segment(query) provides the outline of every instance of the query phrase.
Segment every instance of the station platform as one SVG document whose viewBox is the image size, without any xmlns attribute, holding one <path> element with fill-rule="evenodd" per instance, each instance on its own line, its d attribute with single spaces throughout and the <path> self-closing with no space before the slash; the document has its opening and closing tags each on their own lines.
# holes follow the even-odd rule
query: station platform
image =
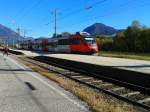
<svg viewBox="0 0 150 112">
<path fill-rule="evenodd" d="M 87 63 L 103 66 L 107 66 L 109 67 L 116 68 L 120 69 L 133 71 L 138 72 L 144 73 L 146 74 L 150 74 L 150 61 L 139 60 L 131 59 L 116 58 L 108 57 L 94 56 L 90 55 L 86 55 L 70 54 L 58 54 L 46 53 L 34 52 L 23 50 L 16 50 L 23 53 L 28 56 L 48 56 L 58 58 L 70 60 L 82 62 Z"/>
<path fill-rule="evenodd" d="M 85 104 L 79 100 L 70 93 L 61 88 L 55 83 L 47 79 L 39 74 L 34 72 L 23 64 L 21 64 L 10 57 L 4 56 L 0 53 L 0 112 L 89 112 L 89 110 L 87 109 Z"/>
<path fill-rule="evenodd" d="M 59 58 L 71 60 L 78 61 L 86 63 L 94 64 L 102 66 L 108 66 L 113 68 L 117 68 L 127 70 L 133 71 L 140 72 L 148 74 L 150 74 L 150 61 L 137 60 L 129 59 L 115 58 L 109 57 L 93 56 L 81 55 L 63 54 L 54 54 L 52 55 L 47 55 L 49 56 Z"/>
</svg>

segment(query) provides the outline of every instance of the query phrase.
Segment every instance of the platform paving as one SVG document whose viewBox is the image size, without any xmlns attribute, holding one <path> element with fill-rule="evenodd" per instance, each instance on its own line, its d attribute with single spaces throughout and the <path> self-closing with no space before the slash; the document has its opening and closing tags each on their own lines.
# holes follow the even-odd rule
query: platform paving
<svg viewBox="0 0 150 112">
<path fill-rule="evenodd" d="M 36 73 L 31 70 L 27 67 L 19 63 L 11 58 L 6 56 L 2 56 L 2 54 L 0 54 L 0 112 L 89 112 L 89 111 L 85 103 L 82 102 L 70 93 L 66 91 L 60 87 L 55 83 Z M 29 87 L 24 83 L 28 83 L 34 88 Z"/>
</svg>

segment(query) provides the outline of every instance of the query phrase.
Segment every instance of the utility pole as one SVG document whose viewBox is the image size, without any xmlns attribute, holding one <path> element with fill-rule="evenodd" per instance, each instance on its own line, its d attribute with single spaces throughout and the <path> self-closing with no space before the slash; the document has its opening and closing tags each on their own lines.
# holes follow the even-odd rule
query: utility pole
<svg viewBox="0 0 150 112">
<path fill-rule="evenodd" d="M 20 28 L 18 26 L 17 31 L 18 35 L 20 35 Z"/>
<path fill-rule="evenodd" d="M 18 36 L 17 43 L 17 47 L 20 48 L 21 40 L 20 34 L 21 36 L 20 31 L 21 30 L 18 26 L 17 30 Z"/>
<path fill-rule="evenodd" d="M 55 21 L 55 28 L 54 26 L 55 30 L 55 38 L 57 35 L 57 11 L 56 8 L 54 13 L 55 19 L 54 17 Z"/>
<path fill-rule="evenodd" d="M 8 35 L 6 42 L 6 46 L 10 47 L 9 46 L 9 37 Z M 13 40 L 13 38 L 11 39 Z M 14 41 L 12 41 L 12 42 L 13 42 Z"/>
<path fill-rule="evenodd" d="M 25 39 L 27 31 L 25 29 L 23 32 L 23 36 Z"/>
<path fill-rule="evenodd" d="M 57 37 L 57 15 L 59 14 L 57 10 L 55 9 L 52 13 L 54 16 L 54 37 Z"/>
</svg>

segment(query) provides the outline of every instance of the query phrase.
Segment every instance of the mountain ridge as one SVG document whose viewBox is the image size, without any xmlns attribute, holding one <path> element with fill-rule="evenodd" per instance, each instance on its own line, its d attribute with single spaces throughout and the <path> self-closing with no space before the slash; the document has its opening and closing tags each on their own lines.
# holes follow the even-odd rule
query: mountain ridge
<svg viewBox="0 0 150 112">
<path fill-rule="evenodd" d="M 117 29 L 113 27 L 106 25 L 102 23 L 96 23 L 94 24 L 89 26 L 84 29 L 83 31 L 86 32 L 90 33 L 90 34 L 95 36 L 99 35 L 103 35 L 110 36 L 114 35 L 119 32 L 123 32 L 125 30 L 123 29 Z"/>
<path fill-rule="evenodd" d="M 4 26 L 5 25 L 0 24 L 0 40 L 4 42 L 8 42 L 8 44 L 17 43 L 18 40 L 24 37 L 21 36 L 17 33 L 8 27 Z M 13 41 L 12 42 L 12 40 L 13 40 Z"/>
</svg>

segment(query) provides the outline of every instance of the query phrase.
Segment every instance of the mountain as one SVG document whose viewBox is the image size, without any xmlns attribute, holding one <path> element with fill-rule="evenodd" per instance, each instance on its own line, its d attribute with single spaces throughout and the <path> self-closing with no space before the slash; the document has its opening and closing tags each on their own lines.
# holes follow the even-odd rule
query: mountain
<svg viewBox="0 0 150 112">
<path fill-rule="evenodd" d="M 12 42 L 16 43 L 20 40 L 24 38 L 23 37 L 19 35 L 19 34 L 7 27 L 1 24 L 0 25 L 0 42 L 3 43 L 9 42 L 7 43 L 11 44 L 14 43 Z"/>
<path fill-rule="evenodd" d="M 116 31 L 118 32 L 116 33 L 123 32 L 125 31 L 125 29 L 120 29 Z"/>
<path fill-rule="evenodd" d="M 100 23 L 96 23 L 88 27 L 83 30 L 85 32 L 87 32 L 95 36 L 98 35 L 104 35 L 109 36 L 117 34 L 116 33 L 124 31 L 123 29 L 119 29 L 119 30 L 114 28 L 110 26 L 105 25 L 105 24 Z"/>
</svg>

